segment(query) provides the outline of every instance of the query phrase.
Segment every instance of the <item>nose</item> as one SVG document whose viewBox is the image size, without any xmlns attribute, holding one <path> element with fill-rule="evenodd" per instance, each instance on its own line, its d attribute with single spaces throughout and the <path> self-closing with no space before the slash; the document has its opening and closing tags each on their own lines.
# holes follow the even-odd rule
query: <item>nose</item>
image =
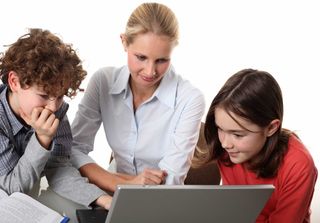
<svg viewBox="0 0 320 223">
<path fill-rule="evenodd" d="M 221 144 L 222 147 L 227 150 L 230 149 L 234 148 L 233 147 L 232 141 L 228 135 L 229 134 L 223 133 L 222 132 L 219 136 L 219 137 Z"/>
<path fill-rule="evenodd" d="M 61 100 L 57 98 L 53 98 L 53 99 L 48 100 L 47 105 L 44 107 L 46 108 L 52 111 L 52 112 L 56 112 L 60 107 L 62 103 L 62 100 Z"/>
<path fill-rule="evenodd" d="M 156 67 L 154 63 L 150 62 L 146 65 L 145 69 L 145 73 L 149 76 L 154 76 L 156 73 Z"/>
</svg>

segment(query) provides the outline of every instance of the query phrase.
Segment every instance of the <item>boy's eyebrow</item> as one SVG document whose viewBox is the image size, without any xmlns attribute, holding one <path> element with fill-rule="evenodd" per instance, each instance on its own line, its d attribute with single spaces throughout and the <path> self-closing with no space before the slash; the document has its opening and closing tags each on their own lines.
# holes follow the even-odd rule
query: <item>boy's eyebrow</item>
<svg viewBox="0 0 320 223">
<path fill-rule="evenodd" d="M 54 96 L 51 95 L 45 92 L 36 92 L 37 95 L 42 96 L 48 97 L 51 98 L 61 98 L 65 96 L 65 94 Z"/>
</svg>

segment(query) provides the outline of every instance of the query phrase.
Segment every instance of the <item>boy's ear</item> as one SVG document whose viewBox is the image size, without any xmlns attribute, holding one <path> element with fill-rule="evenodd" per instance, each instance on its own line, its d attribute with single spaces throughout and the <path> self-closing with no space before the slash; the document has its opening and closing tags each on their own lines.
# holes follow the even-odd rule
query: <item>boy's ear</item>
<svg viewBox="0 0 320 223">
<path fill-rule="evenodd" d="M 121 34 L 120 36 L 122 44 L 124 48 L 125 52 L 127 52 L 127 45 L 128 47 L 127 43 L 127 39 L 125 34 Z"/>
<path fill-rule="evenodd" d="M 280 120 L 278 119 L 273 119 L 275 120 L 271 121 L 268 127 L 267 134 L 268 137 L 272 136 L 279 128 L 280 126 Z"/>
<path fill-rule="evenodd" d="M 8 84 L 12 92 L 13 92 L 17 91 L 20 87 L 20 83 L 19 78 L 16 72 L 12 71 L 11 70 L 8 74 Z"/>
</svg>

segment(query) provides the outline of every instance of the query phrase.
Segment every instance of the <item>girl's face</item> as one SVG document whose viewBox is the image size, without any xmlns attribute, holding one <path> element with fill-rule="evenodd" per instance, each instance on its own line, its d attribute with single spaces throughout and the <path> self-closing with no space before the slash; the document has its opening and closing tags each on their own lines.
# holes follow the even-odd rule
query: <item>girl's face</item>
<svg viewBox="0 0 320 223">
<path fill-rule="evenodd" d="M 215 111 L 215 116 L 216 124 L 218 132 L 218 136 L 222 146 L 226 151 L 229 155 L 231 161 L 236 164 L 244 163 L 252 159 L 260 152 L 264 145 L 266 141 L 268 136 L 272 135 L 275 131 L 272 131 L 271 125 L 265 128 L 262 128 L 257 125 L 252 123 L 249 121 L 238 116 L 231 112 L 232 117 L 223 109 L 218 107 Z"/>
<path fill-rule="evenodd" d="M 143 34 L 137 35 L 134 40 L 130 45 L 126 45 L 125 37 L 122 36 L 124 47 L 127 52 L 128 56 L 128 66 L 131 73 L 131 84 L 138 88 L 146 89 L 155 90 L 159 84 L 162 78 L 168 69 L 170 64 L 170 58 L 174 45 L 167 36 L 160 36 L 150 32 Z"/>
</svg>

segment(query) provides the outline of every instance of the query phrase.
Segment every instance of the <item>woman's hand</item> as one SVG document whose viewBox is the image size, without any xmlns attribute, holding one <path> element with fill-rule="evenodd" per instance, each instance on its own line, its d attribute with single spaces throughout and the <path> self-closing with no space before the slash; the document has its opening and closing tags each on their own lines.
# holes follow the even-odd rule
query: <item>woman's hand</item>
<svg viewBox="0 0 320 223">
<path fill-rule="evenodd" d="M 129 181 L 130 184 L 134 184 L 151 185 L 164 184 L 167 174 L 166 172 L 162 170 L 150 169 L 144 169 L 144 171 L 138 175 L 134 177 L 133 178 L 133 179 Z"/>
</svg>

